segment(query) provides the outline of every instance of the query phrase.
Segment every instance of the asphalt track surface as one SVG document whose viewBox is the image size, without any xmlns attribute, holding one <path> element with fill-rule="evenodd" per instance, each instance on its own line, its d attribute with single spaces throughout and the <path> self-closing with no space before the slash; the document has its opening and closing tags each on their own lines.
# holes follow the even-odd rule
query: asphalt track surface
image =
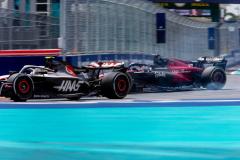
<svg viewBox="0 0 240 160">
<path fill-rule="evenodd" d="M 72 101 L 73 103 L 90 102 L 116 102 L 116 103 L 136 101 L 174 101 L 203 100 L 240 100 L 240 76 L 236 75 L 228 75 L 227 78 L 227 82 L 225 86 L 222 90 L 215 90 L 197 89 L 181 91 L 164 91 L 156 93 L 143 93 L 129 94 L 125 99 L 121 100 L 110 100 L 106 98 L 102 97 L 83 97 L 78 101 Z M 32 103 L 34 102 L 38 103 L 39 102 L 58 102 L 67 103 L 71 102 L 71 101 L 64 99 L 45 99 L 41 100 L 29 100 L 28 102 Z M 0 97 L 0 102 L 11 102 L 10 100 L 6 98 Z"/>
<path fill-rule="evenodd" d="M 167 92 L 165 91 L 157 93 L 146 93 L 130 94 L 122 101 L 137 100 L 144 100 L 149 101 L 147 100 L 166 101 L 187 100 L 211 100 L 218 99 L 216 100 L 231 99 L 240 99 L 240 76 L 234 75 L 228 75 L 227 80 L 227 82 L 225 86 L 222 90 L 213 90 L 199 89 L 184 91 L 175 91 Z M 87 97 L 79 100 L 80 102 L 87 101 L 99 101 L 103 102 L 110 101 L 120 101 L 118 100 L 111 100 L 101 97 Z"/>
<path fill-rule="evenodd" d="M 227 78 L 227 82 L 225 86 L 222 90 L 214 90 L 198 89 L 186 91 L 178 91 L 154 93 L 142 94 L 133 94 L 128 96 L 127 98 L 134 99 L 143 99 L 149 100 L 147 99 L 156 100 L 162 100 L 169 101 L 174 100 L 172 101 L 179 100 L 212 100 L 216 99 L 218 100 L 222 100 L 226 99 L 227 100 L 236 99 L 240 99 L 240 76 L 234 75 L 228 75 Z"/>
</svg>

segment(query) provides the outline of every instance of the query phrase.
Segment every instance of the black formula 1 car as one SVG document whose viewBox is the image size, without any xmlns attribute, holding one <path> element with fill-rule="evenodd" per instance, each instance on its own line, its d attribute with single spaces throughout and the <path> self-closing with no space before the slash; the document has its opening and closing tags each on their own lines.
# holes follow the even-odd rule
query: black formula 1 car
<svg viewBox="0 0 240 160">
<path fill-rule="evenodd" d="M 226 82 L 226 77 L 225 70 L 227 62 L 224 58 L 220 57 L 201 57 L 196 61 L 185 61 L 177 59 L 171 59 L 163 58 L 159 55 L 155 55 L 153 61 L 153 65 L 151 65 L 136 63 L 130 64 L 128 68 L 128 72 L 132 77 L 134 81 L 132 88 L 132 92 L 153 92 L 171 90 L 169 91 L 180 90 L 187 90 L 195 88 L 202 88 L 211 89 L 215 90 L 223 88 Z"/>
<path fill-rule="evenodd" d="M 29 99 L 37 99 L 60 98 L 67 98 L 71 100 L 76 100 L 83 96 L 100 95 L 112 99 L 120 99 L 125 97 L 128 93 L 131 88 L 131 79 L 127 73 L 126 74 L 127 69 L 120 63 L 113 63 L 109 62 L 101 63 L 94 63 L 84 66 L 80 68 L 74 67 L 63 61 L 55 60 L 52 58 L 47 58 L 45 66 L 39 66 L 27 65 L 22 68 L 19 72 L 13 72 L 9 75 L 3 76 L 0 77 L 0 95 L 11 99 L 15 101 L 25 101 Z"/>
</svg>

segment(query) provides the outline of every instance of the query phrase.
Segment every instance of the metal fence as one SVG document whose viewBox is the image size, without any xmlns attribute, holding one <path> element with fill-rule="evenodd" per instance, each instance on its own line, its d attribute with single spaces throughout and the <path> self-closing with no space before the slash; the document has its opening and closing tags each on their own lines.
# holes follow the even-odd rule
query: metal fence
<svg viewBox="0 0 240 160">
<path fill-rule="evenodd" d="M 63 47 L 66 52 L 75 53 L 83 53 L 108 52 L 108 51 L 121 53 L 126 52 L 142 52 L 152 54 L 160 53 L 161 54 L 168 57 L 175 57 L 189 59 L 193 59 L 200 56 L 206 55 L 214 55 L 214 50 L 208 49 L 208 28 L 216 26 L 216 23 L 206 23 L 196 22 L 184 17 L 179 16 L 173 13 L 160 8 L 151 3 L 144 0 L 75 0 L 62 0 L 63 5 L 61 13 L 63 14 L 61 22 L 63 43 Z M 166 13 L 166 43 L 158 44 L 156 42 L 156 13 Z"/>
<path fill-rule="evenodd" d="M 62 29 L 62 33 L 64 48 L 67 52 L 74 52 L 89 53 L 99 51 L 109 51 L 122 52 L 126 51 L 133 52 L 135 51 L 153 53 L 155 48 L 154 47 L 155 39 L 153 26 L 155 25 L 155 19 L 151 12 L 147 12 L 139 8 L 139 10 L 136 5 L 142 6 L 143 5 L 149 5 L 149 3 L 145 3 L 144 1 L 140 0 L 134 3 L 130 4 L 125 3 L 125 1 L 116 1 L 90 0 L 63 0 L 63 4 L 62 11 L 63 14 L 61 23 Z"/>
<path fill-rule="evenodd" d="M 209 49 L 208 34 L 208 29 L 214 27 L 215 27 L 216 23 L 206 23 L 194 21 L 188 18 L 180 16 L 171 12 L 165 11 L 165 12 L 167 16 L 166 24 L 167 22 L 166 38 L 167 42 L 164 44 L 162 44 L 158 47 L 160 51 L 168 54 L 168 56 L 173 57 L 177 57 L 187 59 L 194 59 L 201 56 L 212 56 L 215 54 L 215 50 L 211 49 Z"/>
<path fill-rule="evenodd" d="M 59 42 L 61 48 L 63 48 L 64 53 L 69 53 L 74 55 L 79 54 L 87 54 L 116 53 L 120 54 L 129 53 L 160 54 L 167 57 L 171 57 L 182 58 L 191 60 L 201 56 L 211 56 L 221 54 L 225 54 L 240 48 L 239 27 L 239 23 L 208 23 L 198 22 L 158 7 L 152 3 L 145 0 L 61 0 L 61 25 L 59 25 L 59 20 L 56 18 L 24 13 L 6 9 L 0 9 L 0 49 L 45 49 L 58 48 L 58 38 L 61 37 Z M 166 17 L 166 43 L 156 43 L 156 13 L 165 13 Z M 209 28 L 215 28 L 216 33 L 215 38 L 215 49 L 209 49 Z M 61 35 L 58 34 L 61 29 Z"/>
<path fill-rule="evenodd" d="M 59 19 L 51 17 L 43 16 L 39 15 L 22 13 L 14 10 L 0 8 L 0 50 L 17 49 L 47 49 L 58 48 L 59 26 Z"/>
<path fill-rule="evenodd" d="M 219 49 L 221 54 L 227 54 L 234 50 L 239 49 L 240 47 L 240 24 L 239 22 L 236 22 L 232 23 L 223 23 L 219 24 L 219 33 L 220 31 L 219 40 Z"/>
</svg>

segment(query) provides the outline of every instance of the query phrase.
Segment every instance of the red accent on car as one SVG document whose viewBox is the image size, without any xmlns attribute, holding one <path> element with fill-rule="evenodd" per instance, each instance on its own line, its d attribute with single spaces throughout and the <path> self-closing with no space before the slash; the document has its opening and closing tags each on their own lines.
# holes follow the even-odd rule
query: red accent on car
<svg viewBox="0 0 240 160">
<path fill-rule="evenodd" d="M 18 85 L 18 89 L 20 92 L 20 93 L 24 94 L 28 93 L 30 89 L 30 85 L 29 84 L 26 80 L 21 80 L 23 81 L 20 81 Z"/>
<path fill-rule="evenodd" d="M 65 70 L 66 68 L 66 72 L 75 77 L 77 77 L 76 73 L 74 72 L 74 68 L 70 65 L 66 65 Z"/>
<path fill-rule="evenodd" d="M 100 68 L 98 67 L 106 68 L 110 68 L 117 67 L 123 65 L 123 63 L 122 62 L 114 61 L 109 61 L 107 62 L 92 62 L 88 65 L 87 66 L 87 67 L 94 68 Z"/>
<path fill-rule="evenodd" d="M 174 75 L 173 82 L 190 82 L 194 79 L 192 79 L 192 75 L 190 74 L 198 72 L 202 72 L 203 69 L 191 66 L 185 62 L 177 59 L 170 59 L 168 63 L 168 67 L 171 72 L 175 73 Z"/>
<path fill-rule="evenodd" d="M 127 82 L 123 79 L 119 79 L 117 83 L 118 90 L 121 92 L 125 92 L 127 87 Z"/>
<path fill-rule="evenodd" d="M 12 84 L 5 84 L 4 87 L 6 89 L 12 89 L 13 88 Z"/>
</svg>

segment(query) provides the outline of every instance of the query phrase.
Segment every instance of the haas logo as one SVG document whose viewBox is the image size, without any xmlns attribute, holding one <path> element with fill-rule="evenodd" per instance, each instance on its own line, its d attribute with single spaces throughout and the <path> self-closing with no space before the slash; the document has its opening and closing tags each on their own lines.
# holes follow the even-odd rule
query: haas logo
<svg viewBox="0 0 240 160">
<path fill-rule="evenodd" d="M 80 83 L 82 82 L 75 80 L 76 81 L 67 80 L 63 80 L 61 84 L 61 86 L 56 87 L 58 88 L 58 92 L 59 91 L 67 92 L 78 91 L 80 87 Z"/>
</svg>

